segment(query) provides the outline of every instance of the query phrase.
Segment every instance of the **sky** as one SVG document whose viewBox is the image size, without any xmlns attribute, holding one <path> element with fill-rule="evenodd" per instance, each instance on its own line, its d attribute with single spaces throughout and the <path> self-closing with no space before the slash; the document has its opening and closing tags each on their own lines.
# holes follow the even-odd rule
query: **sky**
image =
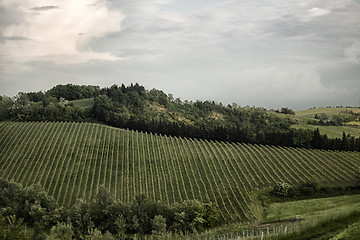
<svg viewBox="0 0 360 240">
<path fill-rule="evenodd" d="M 221 0 L 0 0 L 0 95 L 15 96 L 18 92 L 45 91 L 58 84 L 97 85 L 101 87 L 109 87 L 114 84 L 138 83 L 148 89 L 156 88 L 185 100 L 212 100 L 226 104 L 236 103 L 241 106 L 252 106 L 278 109 L 284 107 L 300 110 L 315 107 L 338 106 L 360 106 L 360 0 Z"/>
</svg>

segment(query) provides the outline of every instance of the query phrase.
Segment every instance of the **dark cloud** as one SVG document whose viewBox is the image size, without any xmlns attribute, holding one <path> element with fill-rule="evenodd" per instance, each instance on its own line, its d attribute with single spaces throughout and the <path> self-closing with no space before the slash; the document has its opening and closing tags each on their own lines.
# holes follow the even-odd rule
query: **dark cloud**
<svg viewBox="0 0 360 240">
<path fill-rule="evenodd" d="M 23 37 L 17 36 L 14 36 L 10 37 L 4 37 L 4 40 L 8 40 L 19 41 L 26 40 L 30 40 L 30 39 Z"/>
<path fill-rule="evenodd" d="M 31 8 L 31 10 L 38 11 L 46 11 L 54 9 L 56 9 L 59 7 L 57 6 L 43 6 L 39 7 L 35 7 Z"/>
<path fill-rule="evenodd" d="M 0 88 L 3 93 L 28 90 L 35 91 L 39 88 L 45 90 L 56 84 L 68 82 L 63 79 L 69 79 L 76 84 L 94 84 L 102 86 L 124 83 L 137 82 L 148 88 L 159 88 L 182 99 L 195 100 L 204 100 L 208 99 L 228 103 L 236 102 L 241 105 L 260 106 L 270 108 L 291 107 L 297 109 L 304 109 L 315 106 L 342 105 L 357 105 L 360 99 L 359 59 L 360 53 L 360 5 L 355 1 L 348 0 L 332 2 L 321 0 L 290 1 L 284 0 L 254 1 L 246 0 L 212 1 L 202 0 L 197 1 L 165 0 L 119 0 L 115 1 L 90 1 L 97 5 L 105 3 L 113 10 L 119 11 L 127 17 L 121 24 L 121 31 L 116 31 L 92 39 L 81 47 L 97 52 L 109 52 L 119 58 L 113 61 L 91 61 L 75 64 L 64 65 L 41 61 L 28 61 L 21 66 L 26 70 L 15 70 L 7 75 L 6 83 L 0 78 Z M 80 39 L 88 35 L 80 29 L 75 35 Z"/>
</svg>

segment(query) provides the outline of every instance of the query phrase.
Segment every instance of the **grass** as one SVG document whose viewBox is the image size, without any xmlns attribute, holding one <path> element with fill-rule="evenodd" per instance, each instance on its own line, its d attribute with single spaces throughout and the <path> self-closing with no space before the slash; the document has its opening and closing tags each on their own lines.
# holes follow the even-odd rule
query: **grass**
<svg viewBox="0 0 360 240">
<path fill-rule="evenodd" d="M 90 98 L 86 99 L 83 99 L 70 101 L 68 102 L 74 104 L 74 106 L 80 107 L 86 109 L 91 109 L 93 107 L 94 103 L 94 98 Z"/>
<path fill-rule="evenodd" d="M 360 234 L 360 221 L 358 222 L 353 224 L 342 232 L 338 234 L 338 235 L 331 239 L 332 240 L 338 240 L 342 239 L 351 240 L 357 240 L 359 238 Z"/>
<path fill-rule="evenodd" d="M 296 215 L 300 215 L 301 218 L 307 219 L 317 217 L 323 217 L 324 215 L 335 214 L 339 212 L 346 212 L 349 210 L 353 210 L 357 209 L 360 210 L 360 195 L 349 195 L 345 196 L 342 196 L 326 198 L 312 199 L 279 203 L 272 203 L 266 211 L 265 220 L 270 221 L 283 220 L 294 219 Z"/>
<path fill-rule="evenodd" d="M 298 123 L 300 124 L 292 125 L 293 128 L 300 129 L 304 129 L 315 130 L 318 128 L 321 134 L 326 134 L 328 137 L 333 138 L 342 138 L 344 132 L 351 135 L 356 137 L 360 137 L 360 129 L 359 127 L 347 126 L 321 126 L 311 125 L 304 123 Z"/>
<path fill-rule="evenodd" d="M 259 204 L 252 197 L 254 191 L 271 187 L 278 181 L 287 181 L 291 184 L 296 185 L 308 179 L 317 178 L 321 186 L 335 187 L 340 186 L 345 187 L 355 183 L 355 170 L 360 167 L 360 154 L 356 152 L 345 152 L 312 150 L 243 144 L 213 142 L 169 137 L 119 129 L 98 124 L 82 123 L 32 123 L 0 122 L 0 177 L 11 179 L 16 173 L 16 180 L 27 185 L 39 182 L 49 194 L 65 207 L 71 206 L 77 198 L 90 199 L 99 186 L 105 184 L 119 201 L 128 203 L 137 195 L 143 193 L 153 200 L 168 203 L 180 202 L 186 199 L 197 199 L 201 201 L 210 201 L 219 205 L 223 223 L 255 221 L 259 213 L 255 206 Z M 30 134 L 37 129 L 45 129 L 46 125 L 47 130 L 38 134 Z M 17 160 L 24 164 L 16 164 Z"/>
<path fill-rule="evenodd" d="M 295 115 L 275 113 L 278 117 L 283 118 L 289 118 L 299 123 L 292 125 L 292 128 L 298 129 L 302 129 L 315 130 L 318 128 L 321 134 L 325 134 L 331 138 L 342 138 L 343 132 L 351 135 L 356 137 L 360 137 L 360 122 L 358 121 L 349 122 L 347 125 L 341 126 L 331 126 L 309 125 L 308 122 L 309 120 L 313 121 L 316 114 L 320 117 L 322 113 L 330 117 L 331 116 L 341 114 L 345 114 L 346 111 L 350 112 L 351 111 L 355 113 L 360 113 L 360 108 L 350 108 L 339 107 L 335 108 L 317 108 L 300 111 L 297 111 Z"/>
<path fill-rule="evenodd" d="M 231 236 L 235 237 L 239 235 L 241 240 L 244 233 L 250 233 L 254 231 L 258 234 L 258 228 L 265 233 L 265 239 L 269 239 L 267 233 L 268 228 L 270 231 L 270 239 L 296 239 L 300 240 L 315 239 L 326 239 L 335 238 L 331 240 L 348 239 L 359 239 L 357 238 L 347 238 L 350 236 L 358 236 L 360 222 L 360 195 L 346 195 L 337 197 L 314 199 L 296 201 L 290 202 L 276 203 L 272 204 L 269 210 L 269 214 L 273 216 L 272 219 L 266 219 L 260 222 L 248 224 L 241 224 L 237 223 L 224 225 L 213 229 L 208 230 L 204 233 L 185 236 L 181 239 L 231 239 Z M 300 214 L 301 221 L 290 222 L 290 216 L 294 219 L 296 214 Z M 277 229 L 282 228 L 281 235 L 274 235 L 273 228 Z M 260 234 L 255 237 L 249 237 L 245 239 L 261 239 Z M 283 231 L 286 225 L 289 232 L 285 235 Z M 282 220 L 278 223 L 278 217 Z"/>
<path fill-rule="evenodd" d="M 293 232 L 285 235 L 275 236 L 270 239 L 284 240 L 286 239 L 299 240 L 306 240 L 310 239 L 317 240 L 327 240 L 337 236 L 347 230 L 352 231 L 349 227 L 355 223 L 360 221 L 360 211 L 352 211 L 354 212 L 343 214 L 339 214 L 335 216 L 329 218 L 323 219 L 319 222 L 311 226 L 300 229 L 300 231 Z M 339 238 L 342 239 L 349 239 L 347 238 Z M 353 239 L 358 239 L 357 237 Z"/>
<path fill-rule="evenodd" d="M 317 113 L 317 115 L 321 115 L 323 113 L 329 116 L 336 114 L 344 113 L 346 111 L 350 112 L 351 111 L 355 113 L 360 113 L 360 108 L 344 108 L 338 107 L 340 108 L 317 108 L 300 111 L 297 111 L 295 116 L 298 117 L 308 117 L 313 118 Z"/>
</svg>

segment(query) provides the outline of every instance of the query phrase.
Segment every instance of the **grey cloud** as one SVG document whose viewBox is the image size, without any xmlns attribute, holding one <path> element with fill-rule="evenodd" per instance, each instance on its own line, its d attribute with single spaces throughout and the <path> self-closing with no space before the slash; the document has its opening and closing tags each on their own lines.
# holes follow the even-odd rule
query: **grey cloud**
<svg viewBox="0 0 360 240">
<path fill-rule="evenodd" d="M 277 108 L 285 106 L 302 109 L 314 106 L 342 105 L 357 105 L 360 95 L 358 61 L 359 55 L 356 41 L 360 39 L 359 16 L 360 9 L 358 4 L 347 1 L 332 3 L 322 0 L 296 2 L 283 0 L 263 1 L 220 1 L 214 5 L 199 5 L 177 11 L 175 7 L 185 3 L 177 0 L 171 8 L 171 1 L 163 0 L 142 0 L 130 1 L 107 1 L 108 5 L 119 10 L 127 16 L 126 22 L 122 22 L 122 30 L 102 38 L 93 39 L 88 46 L 93 50 L 99 52 L 111 50 L 113 55 L 123 59 L 119 61 L 103 63 L 76 64 L 67 66 L 56 66 L 46 62 L 27 63 L 28 71 L 15 73 L 11 77 L 15 85 L 16 79 L 26 79 L 37 83 L 31 85 L 46 88 L 59 83 L 66 83 L 65 79 L 73 79 L 73 83 L 105 86 L 122 83 L 138 82 L 148 88 L 158 88 L 183 99 L 196 100 L 204 100 L 209 99 L 229 103 L 236 102 L 241 105 L 262 106 L 269 108 Z M 52 75 L 51 79 L 43 82 L 38 79 L 48 79 Z M 26 87 L 24 82 L 16 86 Z"/>
<path fill-rule="evenodd" d="M 59 7 L 57 6 L 43 6 L 39 7 L 35 7 L 31 8 L 31 10 L 38 11 L 45 11 L 49 10 L 56 9 Z"/>
<path fill-rule="evenodd" d="M 349 59 L 354 61 L 358 63 L 360 62 L 360 41 L 355 41 L 350 47 L 345 49 L 344 52 L 344 53 Z"/>
<path fill-rule="evenodd" d="M 29 39 L 24 37 L 18 36 L 14 36 L 10 37 L 4 37 L 5 40 L 11 40 L 18 41 L 27 40 L 31 40 Z"/>
</svg>

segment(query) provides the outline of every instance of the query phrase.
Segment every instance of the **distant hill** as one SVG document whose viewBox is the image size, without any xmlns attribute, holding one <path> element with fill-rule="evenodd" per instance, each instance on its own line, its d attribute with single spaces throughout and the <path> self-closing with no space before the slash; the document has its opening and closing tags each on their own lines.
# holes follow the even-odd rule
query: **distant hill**
<svg viewBox="0 0 360 240">
<path fill-rule="evenodd" d="M 277 117 L 286 117 L 292 119 L 294 124 L 290 127 L 297 129 L 315 130 L 318 128 L 321 134 L 325 134 L 331 138 L 342 138 L 344 132 L 347 136 L 349 134 L 355 137 L 360 137 L 360 108 L 348 107 L 329 107 L 325 108 L 314 108 L 306 110 L 300 111 L 295 112 L 295 115 L 287 115 L 276 113 Z"/>
<path fill-rule="evenodd" d="M 360 135 L 355 127 L 344 126 L 344 124 L 357 123 L 359 113 L 351 112 L 328 115 L 321 113 L 310 119 L 311 113 L 294 113 L 292 109 L 282 108 L 280 114 L 269 112 L 265 108 L 242 106 L 235 104 L 224 105 L 213 101 L 190 101 L 174 98 L 172 94 L 167 94 L 160 90 L 155 89 L 147 90 L 138 84 L 124 85 L 116 85 L 106 88 L 91 86 L 66 84 L 68 85 L 58 85 L 45 92 L 20 93 L 14 98 L 0 96 L 0 120 L 25 121 L 61 121 L 94 122 L 106 124 L 111 126 L 171 136 L 244 143 L 249 143 L 280 146 L 338 150 L 360 151 Z"/>
<path fill-rule="evenodd" d="M 253 194 L 256 190 L 271 187 L 279 181 L 295 184 L 317 180 L 321 186 L 347 186 L 356 184 L 355 172 L 360 168 L 360 152 L 309 150 L 298 148 L 266 146 L 262 145 L 231 143 L 171 137 L 122 129 L 91 123 L 59 122 L 0 122 L 0 177 L 14 180 L 27 186 L 34 183 L 40 183 L 57 202 L 66 207 L 71 206 L 77 198 L 90 199 L 97 191 L 100 185 L 104 185 L 116 198 L 128 204 L 138 194 L 143 193 L 151 199 L 169 204 L 187 199 L 197 199 L 204 202 L 210 201 L 218 204 L 224 222 L 241 222 L 257 219 L 256 203 Z"/>
</svg>

